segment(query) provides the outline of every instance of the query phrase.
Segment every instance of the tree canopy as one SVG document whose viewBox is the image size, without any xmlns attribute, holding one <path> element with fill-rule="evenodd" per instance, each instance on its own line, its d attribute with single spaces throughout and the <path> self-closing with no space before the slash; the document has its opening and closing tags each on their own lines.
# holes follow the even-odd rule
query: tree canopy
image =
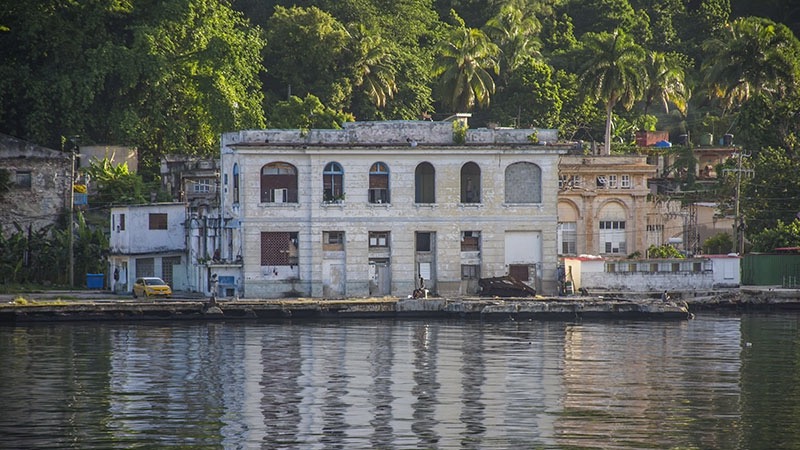
<svg viewBox="0 0 800 450">
<path fill-rule="evenodd" d="M 606 154 L 613 143 L 630 144 L 638 127 L 670 131 L 673 142 L 681 135 L 697 136 L 705 132 L 734 134 L 755 161 L 759 154 L 793 172 L 800 144 L 800 47 L 797 12 L 775 0 L 755 4 L 744 0 L 303 0 L 100 0 L 90 1 L 33 0 L 5 3 L 0 14 L 0 132 L 57 149 L 66 136 L 81 135 L 81 144 L 127 145 L 138 148 L 140 174 L 146 181 L 157 179 L 160 157 L 172 153 L 206 156 L 217 154 L 220 133 L 241 128 L 339 126 L 346 120 L 401 120 L 445 117 L 455 112 L 473 111 L 470 126 L 504 125 L 558 128 L 564 138 L 601 142 Z M 754 205 L 770 203 L 761 197 L 788 198 L 758 180 L 758 167 L 749 195 Z M 792 218 L 778 215 L 757 223 L 769 227 Z"/>
</svg>

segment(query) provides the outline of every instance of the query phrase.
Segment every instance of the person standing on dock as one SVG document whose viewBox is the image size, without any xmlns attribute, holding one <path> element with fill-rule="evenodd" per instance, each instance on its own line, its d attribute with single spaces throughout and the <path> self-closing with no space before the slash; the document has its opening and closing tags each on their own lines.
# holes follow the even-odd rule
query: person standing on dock
<svg viewBox="0 0 800 450">
<path fill-rule="evenodd" d="M 664 302 L 666 302 L 670 300 L 670 297 L 666 289 L 662 294 L 661 299 Z"/>
</svg>

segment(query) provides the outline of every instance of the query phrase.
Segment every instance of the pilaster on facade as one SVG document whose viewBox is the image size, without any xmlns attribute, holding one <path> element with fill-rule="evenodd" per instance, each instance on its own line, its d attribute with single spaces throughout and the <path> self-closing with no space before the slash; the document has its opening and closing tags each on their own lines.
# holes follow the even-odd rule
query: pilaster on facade
<svg viewBox="0 0 800 450">
<path fill-rule="evenodd" d="M 226 229 L 224 253 L 241 255 L 244 296 L 253 297 L 276 297 L 295 295 L 329 298 L 391 295 L 404 297 L 423 285 L 430 293 L 447 296 L 476 294 L 478 278 L 513 274 L 543 292 L 556 292 L 556 177 L 558 156 L 566 151 L 559 146 L 535 144 L 529 137 L 534 134 L 555 141 L 557 130 L 468 130 L 460 141 L 451 122 L 394 121 L 349 123 L 341 130 L 251 130 L 225 134 L 221 143 L 222 215 L 235 226 Z"/>
</svg>

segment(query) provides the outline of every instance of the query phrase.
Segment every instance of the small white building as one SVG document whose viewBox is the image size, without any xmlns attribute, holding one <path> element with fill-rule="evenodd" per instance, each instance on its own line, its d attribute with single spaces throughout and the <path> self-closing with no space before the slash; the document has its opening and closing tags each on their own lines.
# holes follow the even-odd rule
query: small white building
<svg viewBox="0 0 800 450">
<path fill-rule="evenodd" d="M 740 256 L 733 254 L 726 255 L 704 255 L 700 257 L 680 259 L 673 259 L 611 260 L 591 255 L 585 255 L 564 258 L 565 281 L 571 281 L 575 291 L 582 289 L 607 291 L 656 292 L 667 290 L 704 290 L 739 287 L 741 282 Z"/>
<path fill-rule="evenodd" d="M 110 214 L 109 264 L 112 275 L 109 285 L 115 293 L 129 293 L 136 278 L 146 276 L 160 277 L 175 290 L 194 290 L 196 286 L 204 286 L 204 275 L 200 266 L 188 263 L 188 251 L 187 238 L 190 234 L 186 214 L 186 203 L 157 203 L 144 205 L 132 205 L 113 207 Z"/>
<path fill-rule="evenodd" d="M 478 278 L 511 275 L 545 293 L 557 292 L 556 227 L 557 223 L 558 157 L 566 149 L 540 143 L 557 141 L 557 130 L 491 129 L 466 130 L 448 121 L 349 122 L 341 130 L 247 130 L 223 134 L 221 146 L 222 212 L 221 261 L 232 261 L 240 267 L 239 295 L 251 298 L 276 298 L 286 296 L 307 296 L 323 298 L 374 296 L 407 296 L 422 283 L 434 294 L 450 296 L 476 293 Z"/>
</svg>

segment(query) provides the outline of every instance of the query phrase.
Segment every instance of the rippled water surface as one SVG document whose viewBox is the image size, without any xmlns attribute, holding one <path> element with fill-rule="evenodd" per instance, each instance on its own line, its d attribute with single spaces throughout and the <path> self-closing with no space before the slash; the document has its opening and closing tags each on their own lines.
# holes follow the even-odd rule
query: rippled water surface
<svg viewBox="0 0 800 450">
<path fill-rule="evenodd" d="M 703 314 L 688 322 L 523 322 L 362 321 L 271 324 L 246 323 L 138 324 L 62 324 L 0 327 L 0 448 L 244 448 L 353 449 L 617 448 L 778 449 L 800 448 L 800 317 L 799 313 L 733 315 Z"/>
</svg>

